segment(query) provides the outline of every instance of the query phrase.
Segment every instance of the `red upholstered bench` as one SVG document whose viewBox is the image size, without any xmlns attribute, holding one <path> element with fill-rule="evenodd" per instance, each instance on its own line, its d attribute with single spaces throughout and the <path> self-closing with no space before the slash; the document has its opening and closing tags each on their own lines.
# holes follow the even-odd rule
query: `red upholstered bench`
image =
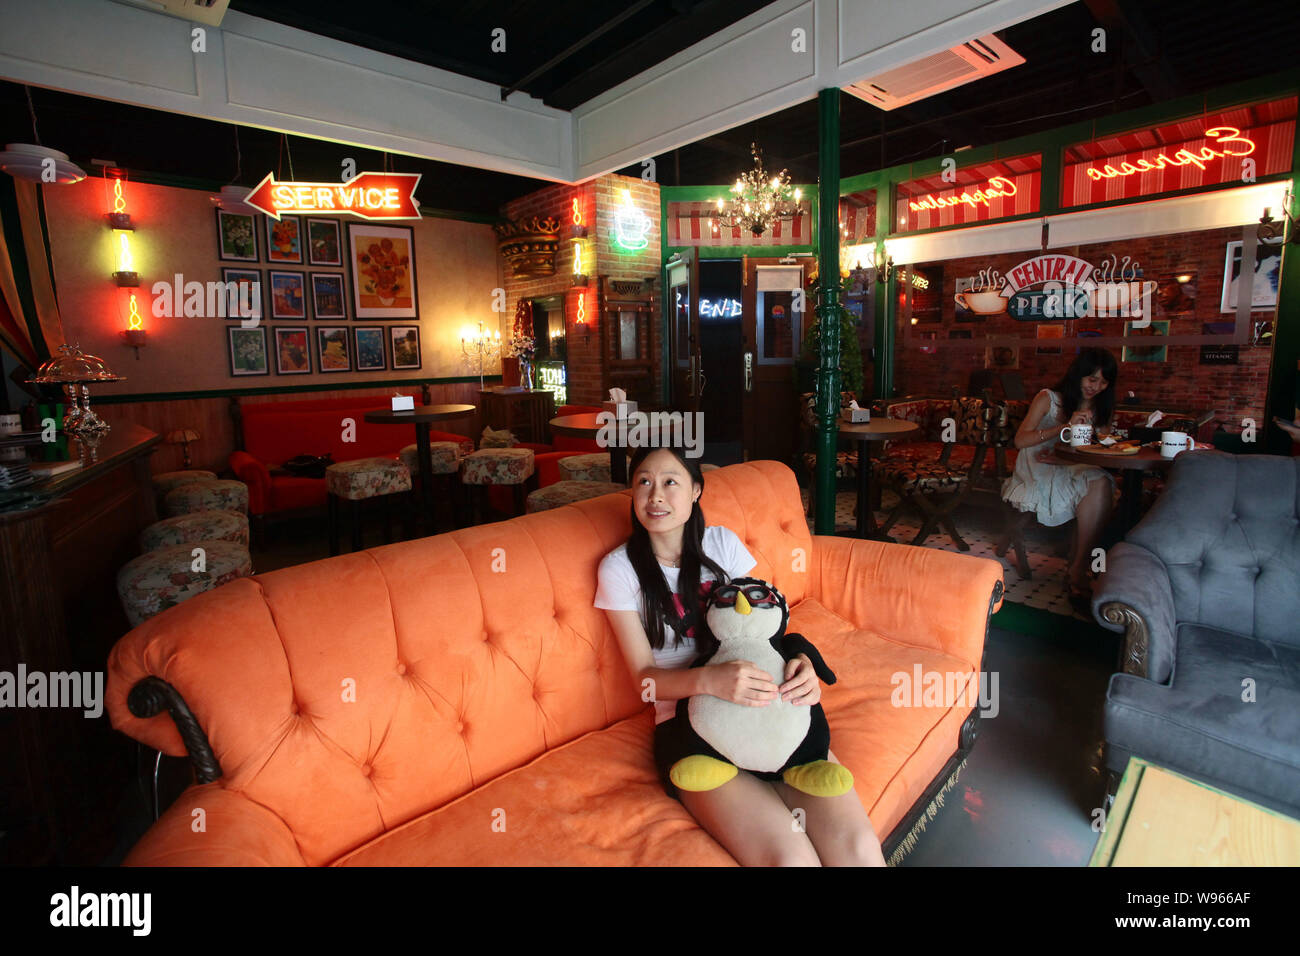
<svg viewBox="0 0 1300 956">
<path fill-rule="evenodd" d="M 370 457 L 398 457 L 401 448 L 416 441 L 414 425 L 402 426 L 368 423 L 364 419 L 365 412 L 390 407 L 391 393 L 340 398 L 275 401 L 243 401 L 238 404 L 237 428 L 241 448 L 230 455 L 229 466 L 249 487 L 249 512 L 256 522 L 267 515 L 305 508 L 324 507 L 327 499 L 325 479 L 298 477 L 275 471 L 283 462 L 300 455 L 331 455 L 336 463 Z M 473 451 L 473 440 L 464 435 L 450 432 L 430 431 L 430 441 L 460 441 L 467 451 Z M 346 437 L 355 439 L 345 442 L 345 418 L 353 421 Z M 420 402 L 419 389 L 405 392 Z"/>
</svg>

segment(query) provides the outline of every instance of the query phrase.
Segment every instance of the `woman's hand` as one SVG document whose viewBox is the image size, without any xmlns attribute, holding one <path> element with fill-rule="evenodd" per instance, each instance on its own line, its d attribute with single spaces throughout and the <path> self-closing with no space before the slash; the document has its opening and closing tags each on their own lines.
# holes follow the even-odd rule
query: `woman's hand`
<svg viewBox="0 0 1300 956">
<path fill-rule="evenodd" d="M 1093 421 L 1092 411 L 1079 409 L 1075 411 L 1072 415 L 1069 422 L 1070 425 L 1080 424 L 1091 425 Z"/>
<path fill-rule="evenodd" d="M 786 663 L 786 681 L 780 686 L 781 698 L 797 706 L 811 706 L 819 703 L 821 695 L 821 685 L 810 659 L 804 654 L 799 654 L 796 658 Z"/>
<path fill-rule="evenodd" d="M 739 704 L 759 707 L 767 705 L 777 698 L 777 688 L 769 674 L 747 661 L 731 661 L 719 664 L 704 666 L 704 691 L 710 695 Z"/>
</svg>

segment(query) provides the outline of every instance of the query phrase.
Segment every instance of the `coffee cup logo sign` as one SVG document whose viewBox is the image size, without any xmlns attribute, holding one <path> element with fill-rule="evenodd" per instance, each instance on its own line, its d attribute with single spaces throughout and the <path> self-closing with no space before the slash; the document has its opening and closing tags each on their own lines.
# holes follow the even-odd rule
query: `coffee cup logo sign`
<svg viewBox="0 0 1300 956">
<path fill-rule="evenodd" d="M 1158 285 L 1154 281 L 1142 280 L 1140 264 L 1126 255 L 1122 260 L 1114 255 L 1097 267 L 1082 258 L 1048 253 L 1026 260 L 1009 270 L 998 294 L 1008 315 L 1019 321 L 1056 320 L 1089 317 L 1120 317 L 1133 319 L 1135 328 L 1143 327 L 1150 322 L 1151 296 Z M 966 293 L 958 294 L 958 303 L 977 312 L 988 313 L 1001 310 L 988 307 L 977 297 L 988 293 Z M 964 294 L 970 304 L 960 301 Z"/>
</svg>

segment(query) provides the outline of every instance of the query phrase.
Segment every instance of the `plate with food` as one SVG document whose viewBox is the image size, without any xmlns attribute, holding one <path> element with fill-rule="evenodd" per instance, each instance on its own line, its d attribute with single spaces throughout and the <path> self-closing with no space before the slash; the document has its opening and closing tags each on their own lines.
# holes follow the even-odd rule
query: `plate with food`
<svg viewBox="0 0 1300 956">
<path fill-rule="evenodd" d="M 1078 450 L 1093 454 L 1106 455 L 1132 455 L 1140 452 L 1142 445 L 1137 441 L 1128 441 L 1093 444 L 1079 447 Z"/>
</svg>

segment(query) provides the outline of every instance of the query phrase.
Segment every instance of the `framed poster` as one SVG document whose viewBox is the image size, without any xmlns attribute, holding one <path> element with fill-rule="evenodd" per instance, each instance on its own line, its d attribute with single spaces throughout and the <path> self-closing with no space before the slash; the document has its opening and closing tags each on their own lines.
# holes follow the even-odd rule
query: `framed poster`
<svg viewBox="0 0 1300 956">
<path fill-rule="evenodd" d="M 379 326 L 354 328 L 356 347 L 356 371 L 385 370 L 387 366 L 384 340 L 386 328 Z"/>
<path fill-rule="evenodd" d="M 406 369 L 419 369 L 421 365 L 419 326 L 393 326 L 388 329 L 392 352 L 392 366 L 393 370 Z"/>
<path fill-rule="evenodd" d="M 275 319 L 294 319 L 303 320 L 307 319 L 304 273 L 293 271 L 283 271 L 271 270 L 268 274 L 270 302 L 270 318 Z"/>
<path fill-rule="evenodd" d="M 342 247 L 339 221 L 335 219 L 306 218 L 308 263 L 317 266 L 342 266 Z"/>
<path fill-rule="evenodd" d="M 315 327 L 319 372 L 326 373 L 351 371 L 349 334 L 347 327 Z"/>
<path fill-rule="evenodd" d="M 1012 335 L 985 335 L 985 368 L 1002 370 L 1019 369 L 1019 357 L 1021 342 L 1018 336 Z"/>
<path fill-rule="evenodd" d="M 231 213 L 217 208 L 216 213 L 218 236 L 218 258 L 223 261 L 236 261 L 257 262 L 259 258 L 257 240 L 257 230 L 254 216 Z"/>
<path fill-rule="evenodd" d="M 301 228 L 300 219 L 295 216 L 283 215 L 278 221 L 265 216 L 267 235 L 267 261 L 273 263 L 295 263 L 300 265 L 303 261 Z"/>
<path fill-rule="evenodd" d="M 1150 345 L 1132 346 L 1123 346 L 1121 360 L 1124 362 L 1167 362 L 1167 345 L 1154 343 Z M 1135 328 L 1133 322 L 1127 320 L 1124 324 L 1124 336 L 1148 336 L 1154 339 L 1169 336 L 1170 320 L 1152 320 L 1148 326 Z"/>
<path fill-rule="evenodd" d="M 269 375 L 266 328 L 262 327 L 247 329 L 236 326 L 227 326 L 231 376 L 250 376 Z"/>
<path fill-rule="evenodd" d="M 344 277 L 342 273 L 311 273 L 313 312 L 314 318 L 318 320 L 337 319 L 347 320 L 344 287 Z"/>
<path fill-rule="evenodd" d="M 413 229 L 409 227 L 349 223 L 348 228 L 349 258 L 355 309 L 354 318 L 358 320 L 401 318 L 418 319 L 418 297 L 413 247 Z"/>
<path fill-rule="evenodd" d="M 1256 247 L 1256 259 L 1252 272 L 1251 311 L 1272 309 L 1276 307 L 1281 258 L 1281 248 L 1260 243 Z M 1237 290 L 1241 271 L 1242 241 L 1227 242 L 1221 302 L 1221 313 L 1235 313 L 1237 306 Z"/>
<path fill-rule="evenodd" d="M 263 276 L 260 271 L 222 267 L 222 280 L 227 286 L 226 318 L 261 319 L 263 315 L 263 295 L 262 290 Z M 235 287 L 233 292 L 229 289 L 232 283 Z M 246 315 L 245 310 L 251 313 Z"/>
<path fill-rule="evenodd" d="M 276 350 L 276 371 L 278 375 L 309 374 L 311 370 L 309 329 L 305 327 L 273 327 Z"/>
</svg>

